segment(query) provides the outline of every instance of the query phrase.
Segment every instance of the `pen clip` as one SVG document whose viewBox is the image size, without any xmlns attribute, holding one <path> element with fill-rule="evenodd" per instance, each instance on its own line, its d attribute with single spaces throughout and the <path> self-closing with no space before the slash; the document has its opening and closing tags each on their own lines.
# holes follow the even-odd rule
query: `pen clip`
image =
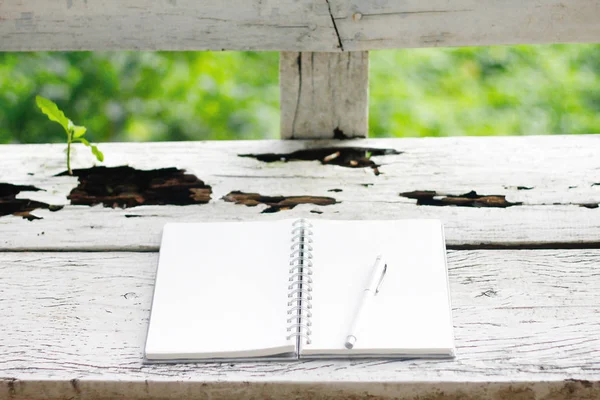
<svg viewBox="0 0 600 400">
<path fill-rule="evenodd" d="M 387 271 L 387 262 L 384 266 L 380 279 L 375 290 L 375 295 L 377 295 L 379 291 Z"/>
</svg>

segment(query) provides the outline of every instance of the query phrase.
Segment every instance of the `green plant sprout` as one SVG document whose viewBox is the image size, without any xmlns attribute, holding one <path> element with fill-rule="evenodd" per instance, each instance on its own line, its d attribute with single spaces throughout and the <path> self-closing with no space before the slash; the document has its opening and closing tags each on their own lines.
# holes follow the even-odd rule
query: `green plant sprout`
<svg viewBox="0 0 600 400">
<path fill-rule="evenodd" d="M 104 161 L 104 156 L 97 146 L 93 145 L 83 137 L 87 133 L 87 128 L 83 126 L 77 126 L 69 119 L 65 115 L 58 107 L 55 103 L 50 100 L 36 95 L 36 104 L 45 115 L 52 121 L 59 123 L 64 129 L 67 134 L 67 169 L 69 175 L 73 175 L 71 167 L 71 144 L 74 142 L 80 142 L 89 147 L 96 158 L 100 162 Z"/>
</svg>

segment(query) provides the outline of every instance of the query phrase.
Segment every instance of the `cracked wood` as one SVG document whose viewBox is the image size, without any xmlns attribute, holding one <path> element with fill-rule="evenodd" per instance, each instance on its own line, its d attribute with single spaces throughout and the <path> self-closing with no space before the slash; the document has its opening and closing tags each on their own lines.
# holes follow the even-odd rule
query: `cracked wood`
<svg viewBox="0 0 600 400">
<path fill-rule="evenodd" d="M 548 250 L 504 251 L 450 251 L 448 257 L 457 353 L 455 361 L 439 360 L 323 360 L 319 361 L 153 365 L 141 364 L 158 253 L 0 253 L 0 273 L 3 289 L 0 331 L 0 399 L 24 400 L 79 398 L 99 399 L 118 398 L 141 399 L 186 398 L 202 395 L 217 399 L 234 398 L 282 398 L 287 397 L 319 399 L 372 395 L 381 398 L 413 399 L 416 395 L 429 399 L 514 399 L 500 396 L 523 391 L 531 393 L 526 399 L 566 400 L 575 398 L 592 399 L 600 396 L 600 384 L 597 361 L 600 356 L 600 327 L 598 316 L 600 300 L 600 275 L 595 268 L 600 262 L 600 250 Z"/>
<path fill-rule="evenodd" d="M 99 8 L 92 2 L 77 0 L 0 1 L 0 51 L 69 50 L 270 50 L 308 52 L 357 51 L 388 48 L 535 43 L 596 42 L 600 36 L 600 4 L 595 0 L 454 0 L 400 1 L 378 0 L 251 0 L 244 1 L 224 0 L 217 2 L 187 0 L 105 0 Z"/>
<path fill-rule="evenodd" d="M 343 44 L 337 25 L 336 20 L 332 13 L 330 0 L 326 0 L 328 8 L 328 9 L 332 22 L 336 35 L 338 39 L 339 46 L 337 47 L 342 51 L 344 51 L 344 47 Z"/>
<path fill-rule="evenodd" d="M 281 124 L 281 137 L 285 139 L 339 139 L 368 136 L 368 71 L 369 63 L 368 52 L 323 53 L 301 52 L 282 52 L 280 58 Z"/>
<path fill-rule="evenodd" d="M 77 184 L 77 177 L 53 176 L 64 171 L 64 145 L 0 145 L 3 167 L 0 171 L 0 182 L 39 187 L 44 191 L 20 193 L 17 197 L 64 207 L 61 211 L 36 210 L 31 212 L 44 219 L 30 222 L 14 216 L 0 217 L 0 251 L 21 250 L 157 250 L 163 225 L 168 222 L 278 219 L 280 214 L 260 214 L 269 206 L 241 207 L 221 200 L 228 192 L 239 191 L 267 196 L 308 196 L 332 197 L 331 189 L 343 189 L 333 196 L 338 203 L 325 206 L 303 203 L 284 213 L 286 218 L 306 217 L 336 219 L 439 218 L 445 223 L 448 245 L 455 248 L 476 247 L 600 247 L 600 208 L 581 208 L 581 204 L 600 204 L 599 152 L 600 135 L 570 136 L 419 139 L 370 139 L 350 141 L 226 141 L 211 142 L 104 144 L 107 166 L 129 165 L 142 170 L 177 167 L 196 175 L 212 188 L 212 199 L 208 204 L 184 206 L 141 206 L 126 210 L 70 205 L 67 196 Z M 357 147 L 374 149 L 371 160 L 379 166 L 380 175 L 376 177 L 371 168 L 349 168 L 319 161 L 267 162 L 240 156 L 244 154 L 303 155 L 325 154 L 321 149 L 352 149 Z M 507 202 L 523 204 L 507 208 L 485 208 L 417 206 L 415 200 L 398 196 L 418 189 L 434 190 L 445 195 L 459 195 L 471 192 L 504 196 Z M 91 167 L 95 159 L 78 146 L 72 164 L 79 168 Z M 136 232 L 133 236 L 122 232 Z"/>
<path fill-rule="evenodd" d="M 217 2 L 189 0 L 156 1 L 152 0 L 103 0 L 101 8 L 93 2 L 78 0 L 31 0 L 0 2 L 0 51 L 71 50 L 293 50 L 338 51 L 339 42 L 326 3 L 290 0 L 221 0 Z"/>
<path fill-rule="evenodd" d="M 466 46 L 480 46 L 485 45 L 599 42 L 600 34 L 600 3 L 594 0 L 507 0 L 503 1 L 487 0 L 410 0 L 404 1 L 372 0 L 329 0 L 337 32 L 345 51 L 371 50 L 396 48 Z"/>
</svg>

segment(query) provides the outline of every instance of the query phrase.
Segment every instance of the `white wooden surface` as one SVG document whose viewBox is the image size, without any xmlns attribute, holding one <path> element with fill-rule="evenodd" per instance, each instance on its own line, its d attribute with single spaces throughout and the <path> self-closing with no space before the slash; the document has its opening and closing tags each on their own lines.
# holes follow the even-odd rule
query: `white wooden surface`
<svg viewBox="0 0 600 400">
<path fill-rule="evenodd" d="M 281 138 L 286 139 L 326 139 L 343 138 L 368 137 L 369 81 L 369 53 L 365 52 L 327 53 L 301 52 L 282 52 L 280 58 L 281 122 Z"/>
<path fill-rule="evenodd" d="M 157 253 L 0 253 L 1 317 L 0 334 L 0 399 L 125 398 L 129 399 L 184 398 L 194 395 L 204 398 L 352 398 L 369 394 L 385 398 L 468 399 L 513 399 L 517 393 L 529 393 L 521 399 L 594 399 L 600 396 L 598 361 L 600 357 L 600 275 L 595 267 L 600 263 L 600 250 L 502 250 L 498 251 L 456 251 L 448 253 L 457 353 L 456 361 L 396 361 L 386 360 L 342 361 L 326 360 L 320 361 L 144 366 L 141 360 L 157 261 Z"/>
<path fill-rule="evenodd" d="M 600 26 L 597 22 L 600 16 L 600 3 L 594 0 L 458 0 L 408 0 L 404 1 L 380 0 L 330 0 L 335 21 L 345 50 L 368 50 L 389 48 L 463 46 L 468 45 L 531 44 L 581 42 L 600 42 Z"/>
<path fill-rule="evenodd" d="M 306 50 L 336 50 L 338 41 L 326 2 L 318 4 L 311 1 L 279 0 L 250 0 L 246 1 L 228 0 L 212 1 L 200 0 L 105 0 L 100 3 L 96 0 L 13 0 L 0 2 L 0 51 L 66 50 L 273 50 L 299 48 Z"/>
<path fill-rule="evenodd" d="M 107 166 L 130 165 L 140 169 L 149 169 L 176 166 L 195 174 L 213 188 L 213 199 L 210 204 L 187 206 L 146 206 L 123 210 L 98 207 L 68 206 L 60 212 L 34 211 L 42 220 L 30 221 L 11 216 L 0 218 L 0 250 L 157 250 L 162 226 L 168 221 L 193 221 L 290 218 L 299 216 L 338 219 L 373 219 L 424 217 L 441 218 L 446 225 L 448 244 L 453 247 L 506 246 L 596 246 L 600 241 L 600 209 L 583 208 L 579 204 L 600 204 L 600 172 L 600 136 L 573 136 L 418 139 L 373 139 L 350 141 L 270 141 L 124 144 L 102 144 Z M 0 182 L 35 185 L 46 192 L 20 193 L 21 198 L 30 198 L 52 204 L 67 204 L 66 196 L 76 184 L 76 178 L 52 176 L 65 170 L 63 145 L 31 145 L 27 146 L 0 146 Z M 370 169 L 353 169 L 307 161 L 268 164 L 237 155 L 249 153 L 286 153 L 301 149 L 330 146 L 353 146 L 396 149 L 404 154 L 374 157 L 375 162 L 382 164 L 379 177 Z M 444 193 L 462 194 L 474 190 L 481 194 L 507 196 L 507 200 L 524 204 L 504 209 L 415 206 L 415 200 L 400 197 L 399 193 L 415 190 L 434 190 Z M 248 207 L 222 201 L 224 195 L 235 190 L 271 195 L 304 195 L 333 197 L 341 203 L 327 206 L 301 205 L 292 210 L 271 214 L 260 214 L 266 206 Z M 74 167 L 90 167 L 93 159 L 83 147 L 76 155 Z M 534 188 L 530 190 L 518 190 L 519 186 Z"/>
<path fill-rule="evenodd" d="M 129 164 L 142 170 L 176 166 L 193 173 L 213 187 L 213 201 L 206 205 L 137 207 L 125 210 L 67 205 L 61 212 L 34 211 L 44 219 L 30 222 L 10 215 L 0 219 L 0 400 L 74 399 L 295 398 L 358 398 L 370 395 L 382 398 L 433 400 L 563 400 L 600 398 L 600 273 L 600 209 L 586 209 L 579 204 L 600 203 L 600 136 L 574 136 L 364 140 L 344 141 L 286 141 L 102 144 L 109 166 Z M 141 360 L 162 225 L 174 221 L 241 220 L 297 217 L 350 219 L 432 217 L 444 219 L 450 246 L 461 249 L 449 253 L 450 281 L 458 356 L 454 361 L 329 360 L 286 363 L 246 363 L 158 366 L 143 365 Z M 62 205 L 77 179 L 53 176 L 65 170 L 62 145 L 0 146 L 0 182 L 37 185 L 46 192 L 23 192 L 20 196 Z M 374 157 L 382 174 L 377 177 L 371 169 L 351 169 L 309 161 L 267 164 L 238 155 L 250 153 L 282 153 L 329 146 L 353 146 L 396 149 L 403 154 Z M 443 193 L 459 194 L 474 190 L 483 195 L 507 195 L 507 200 L 521 205 L 503 209 L 418 206 L 398 193 L 430 189 Z M 221 197 L 234 190 L 273 195 L 332 196 L 342 203 L 326 206 L 305 205 L 275 214 L 259 214 L 265 206 L 249 207 L 222 202 Z M 82 147 L 75 155 L 75 167 L 93 166 L 91 157 Z M 504 250 L 485 250 L 494 246 L 513 248 Z"/>
<path fill-rule="evenodd" d="M 368 50 L 384 48 L 570 42 L 597 42 L 600 37 L 600 4 L 595 0 L 452 0 L 412 0 L 402 1 L 376 0 L 254 0 L 240 1 L 230 0 L 212 1 L 200 0 L 21 0 L 0 1 L 0 51 L 141 49 L 154 50 L 260 50 L 315 51 Z"/>
</svg>

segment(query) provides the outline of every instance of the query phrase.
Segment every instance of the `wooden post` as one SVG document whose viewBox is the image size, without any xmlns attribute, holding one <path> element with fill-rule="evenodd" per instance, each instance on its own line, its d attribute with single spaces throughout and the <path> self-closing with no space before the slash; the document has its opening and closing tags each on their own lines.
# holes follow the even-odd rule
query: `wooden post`
<svg viewBox="0 0 600 400">
<path fill-rule="evenodd" d="M 368 137 L 368 51 L 354 52 L 325 53 L 305 52 L 282 52 L 280 57 L 281 123 L 281 139 L 322 139 L 364 137 Z"/>
</svg>

